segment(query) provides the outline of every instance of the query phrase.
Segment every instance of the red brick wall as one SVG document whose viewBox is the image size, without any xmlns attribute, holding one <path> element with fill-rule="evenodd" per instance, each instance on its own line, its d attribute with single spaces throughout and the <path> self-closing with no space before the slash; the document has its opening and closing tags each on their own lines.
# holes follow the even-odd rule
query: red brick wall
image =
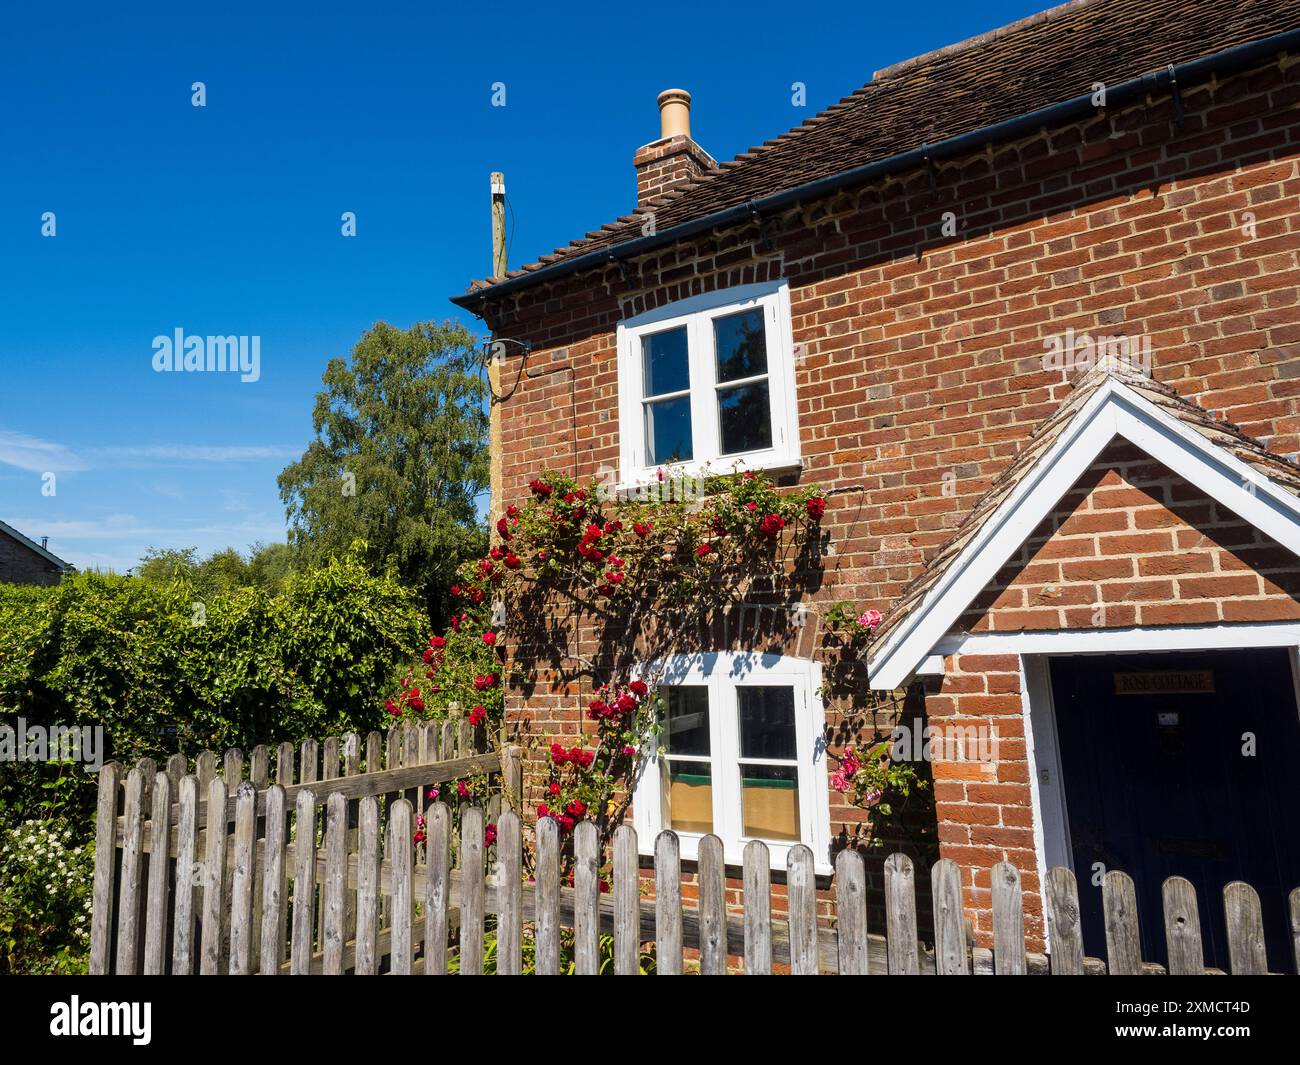
<svg viewBox="0 0 1300 1065">
<path fill-rule="evenodd" d="M 1077 628 L 1300 620 L 1300 560 L 1222 505 L 1123 440 L 1105 450 L 966 612 L 959 627 L 969 631 L 1035 631 Z"/>
<path fill-rule="evenodd" d="M 62 571 L 25 545 L 9 536 L 0 533 L 0 582 L 45 585 L 56 585 L 62 580 Z"/>
<path fill-rule="evenodd" d="M 964 900 L 980 946 L 992 946 L 992 909 L 990 871 L 997 862 L 1007 859 L 1019 869 L 1023 887 L 1026 940 L 1030 950 L 1043 950 L 1044 921 L 1033 837 L 1032 799 L 1024 727 L 1021 674 L 1018 655 L 958 655 L 947 659 L 945 676 L 927 681 L 926 705 L 931 728 L 985 728 L 997 736 L 997 761 L 989 762 L 970 757 L 948 762 L 936 756 L 932 764 L 938 833 L 942 855 L 962 866 Z"/>
<path fill-rule="evenodd" d="M 811 610 L 843 598 L 886 609 L 1070 388 L 1067 371 L 1044 368 L 1045 340 L 1066 330 L 1150 338 L 1155 376 L 1285 454 L 1300 452 L 1300 82 L 1300 59 L 1286 57 L 1226 80 L 1184 87 L 1181 131 L 1167 96 L 938 164 L 934 178 L 920 171 L 791 209 L 779 217 L 704 234 L 639 258 L 508 295 L 485 312 L 489 328 L 533 347 L 523 366 L 512 356 L 501 380 L 520 383 L 502 408 L 504 490 L 498 506 L 525 496 L 527 480 L 546 468 L 590 475 L 619 463 L 615 327 L 621 318 L 703 291 L 782 276 L 790 281 L 804 483 L 820 483 L 830 505 L 823 524 L 834 546 Z M 532 672 L 528 686 L 508 692 L 508 712 L 545 732 L 574 734 L 581 730 L 577 673 L 559 678 L 543 663 L 519 662 Z M 828 722 L 835 741 L 857 706 L 836 704 Z M 1214 555 L 1206 575 L 1223 572 L 1234 548 Z M 941 235 L 943 215 L 951 210 L 959 221 L 955 238 Z M 1154 555 L 1193 554 L 1207 544 L 1199 542 Z M 1009 705 L 1016 693 L 970 692 Z M 1215 593 L 1215 611 L 1246 598 Z M 986 829 L 1025 829 L 1002 821 Z"/>
<path fill-rule="evenodd" d="M 637 179 L 637 205 L 644 204 L 649 200 L 672 190 L 712 166 L 714 161 L 689 137 L 677 136 L 646 145 L 638 150 L 633 161 Z"/>
</svg>

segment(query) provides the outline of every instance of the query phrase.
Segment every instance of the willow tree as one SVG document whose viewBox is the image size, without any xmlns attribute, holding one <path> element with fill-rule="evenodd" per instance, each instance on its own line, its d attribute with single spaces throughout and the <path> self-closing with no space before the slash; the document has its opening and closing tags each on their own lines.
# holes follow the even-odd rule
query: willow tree
<svg viewBox="0 0 1300 1065">
<path fill-rule="evenodd" d="M 401 577 L 422 594 L 434 619 L 443 615 L 443 596 L 458 563 L 485 550 L 486 531 L 476 500 L 488 486 L 487 393 L 473 336 L 463 326 L 422 322 L 404 330 L 379 322 L 362 336 L 349 359 L 332 358 L 323 375 L 324 389 L 316 395 L 313 414 L 315 438 L 301 458 L 284 469 L 278 480 L 300 566 L 343 555 L 354 541 L 363 541 L 365 560 L 376 568 L 394 566 Z"/>
</svg>

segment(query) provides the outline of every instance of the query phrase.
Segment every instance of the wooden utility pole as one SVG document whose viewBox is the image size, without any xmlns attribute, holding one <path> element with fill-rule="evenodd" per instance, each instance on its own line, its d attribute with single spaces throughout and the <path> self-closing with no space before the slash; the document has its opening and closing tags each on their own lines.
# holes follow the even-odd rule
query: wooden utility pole
<svg viewBox="0 0 1300 1065">
<path fill-rule="evenodd" d="M 490 176 L 491 188 L 492 263 L 492 277 L 502 277 L 507 271 L 506 235 L 505 224 L 505 185 L 504 174 L 500 172 L 492 172 Z"/>
<path fill-rule="evenodd" d="M 492 172 L 490 176 L 491 198 L 492 260 L 492 277 L 502 277 L 507 271 L 505 216 L 505 188 L 504 173 Z M 490 403 L 489 449 L 490 498 L 489 503 L 489 520 L 494 522 L 503 510 L 501 499 L 503 467 L 501 414 L 498 403 L 494 398 Z M 501 362 L 494 344 L 488 366 L 488 378 L 493 397 L 501 394 Z"/>
</svg>

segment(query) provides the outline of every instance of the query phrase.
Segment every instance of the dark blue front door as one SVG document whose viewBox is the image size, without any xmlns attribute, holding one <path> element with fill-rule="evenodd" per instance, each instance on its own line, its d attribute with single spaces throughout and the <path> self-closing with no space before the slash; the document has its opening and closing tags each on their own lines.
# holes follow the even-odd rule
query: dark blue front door
<svg viewBox="0 0 1300 1065">
<path fill-rule="evenodd" d="M 1288 653 L 1284 649 L 1055 658 L 1051 662 L 1051 676 L 1074 865 L 1079 884 L 1086 952 L 1106 956 L 1098 872 L 1118 868 L 1132 875 L 1136 885 L 1144 959 L 1166 962 L 1160 887 L 1168 876 L 1181 875 L 1196 885 L 1207 964 L 1228 970 L 1222 899 L 1222 886 L 1237 879 L 1251 884 L 1260 894 L 1271 971 L 1294 971 L 1286 899 L 1291 889 L 1300 886 L 1300 719 Z"/>
</svg>

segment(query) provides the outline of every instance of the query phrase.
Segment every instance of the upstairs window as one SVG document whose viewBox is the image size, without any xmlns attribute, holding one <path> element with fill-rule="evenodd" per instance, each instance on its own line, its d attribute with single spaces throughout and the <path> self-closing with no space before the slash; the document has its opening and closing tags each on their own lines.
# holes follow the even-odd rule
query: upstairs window
<svg viewBox="0 0 1300 1065">
<path fill-rule="evenodd" d="M 812 847 L 819 868 L 829 869 L 828 793 L 823 739 L 824 715 L 818 695 L 819 667 L 810 661 L 755 653 L 720 653 L 676 658 L 666 663 L 658 691 L 664 703 L 663 728 L 656 750 L 645 765 L 634 799 L 634 813 L 642 845 L 649 851 L 658 832 L 668 827 L 679 833 L 683 857 L 695 858 L 700 837 L 710 832 L 722 838 L 727 863 L 741 864 L 745 844 L 756 839 L 768 844 L 775 867 L 783 867 L 791 845 L 802 842 Z"/>
<path fill-rule="evenodd" d="M 717 472 L 796 465 L 799 457 L 788 289 L 784 282 L 739 287 L 685 300 L 623 322 L 618 329 L 622 478 L 628 484 L 651 479 L 659 467 L 680 463 L 688 473 L 708 465 Z"/>
</svg>

